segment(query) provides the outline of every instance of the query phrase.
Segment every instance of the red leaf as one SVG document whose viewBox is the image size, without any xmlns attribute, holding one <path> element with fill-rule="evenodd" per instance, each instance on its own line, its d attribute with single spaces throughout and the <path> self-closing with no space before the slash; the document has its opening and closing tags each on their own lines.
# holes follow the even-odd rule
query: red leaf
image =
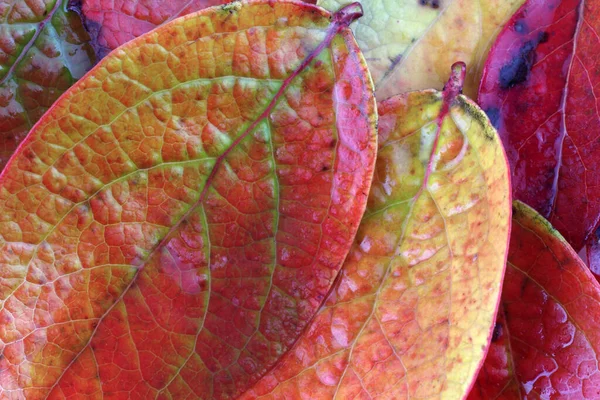
<svg viewBox="0 0 600 400">
<path fill-rule="evenodd" d="M 469 400 L 506 399 L 600 399 L 600 373 L 597 362 L 600 351 L 600 287 L 576 253 L 551 225 L 532 209 L 520 202 L 515 202 L 513 209 L 513 221 L 507 268 L 497 323 L 489 352 L 476 384 L 469 396 Z"/>
<path fill-rule="evenodd" d="M 0 0 L 0 171 L 31 128 L 64 91 L 89 70 L 95 60 L 88 36 L 74 7 L 69 6 L 69 0 L 49 0 L 29 1 Z"/>
<path fill-rule="evenodd" d="M 62 97 L 29 135 L 0 177 L 0 396 L 32 399 L 82 397 L 176 398 L 231 398 L 262 376 L 296 340 L 325 297 L 349 249 L 364 210 L 374 168 L 376 145 L 373 87 L 363 59 L 347 25 L 359 15 L 354 6 L 334 14 L 304 3 L 238 2 L 226 7 L 208 9 L 167 24 L 113 52 Z"/>
<path fill-rule="evenodd" d="M 95 50 L 101 59 L 112 50 L 147 32 L 168 21 L 211 6 L 227 3 L 231 0 L 81 0 L 85 24 L 92 37 Z"/>
<path fill-rule="evenodd" d="M 577 250 L 581 249 L 587 237 L 597 227 L 600 216 L 600 174 L 593 172 L 600 169 L 600 85 L 600 36 L 600 2 L 577 0 L 529 0 L 513 17 L 499 36 L 489 56 L 480 88 L 479 102 L 497 128 L 505 144 L 512 171 L 514 196 L 535 208 L 555 226 Z"/>
</svg>

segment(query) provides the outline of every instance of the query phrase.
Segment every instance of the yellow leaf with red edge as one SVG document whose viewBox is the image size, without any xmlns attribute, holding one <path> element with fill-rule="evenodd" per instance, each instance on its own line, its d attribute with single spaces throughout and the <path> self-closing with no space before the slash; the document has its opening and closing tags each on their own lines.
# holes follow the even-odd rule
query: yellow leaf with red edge
<svg viewBox="0 0 600 400">
<path fill-rule="evenodd" d="M 464 398 L 473 382 L 485 355 L 494 323 L 506 258 L 511 210 L 508 168 L 500 140 L 485 115 L 473 102 L 459 94 L 462 69 L 459 63 L 443 93 L 431 90 L 406 94 L 380 103 L 379 150 L 374 180 L 366 211 L 353 246 L 329 297 L 301 338 L 274 368 L 241 399 L 365 399 Z"/>
<path fill-rule="evenodd" d="M 366 15 L 354 23 L 352 27 L 360 47 L 365 55 L 376 86 L 376 96 L 380 101 L 393 95 L 410 91 L 433 88 L 442 89 L 445 83 L 448 70 L 455 61 L 462 60 L 467 64 L 467 75 L 464 89 L 465 93 L 472 98 L 476 97 L 484 63 L 491 44 L 503 26 L 517 9 L 523 4 L 525 0 L 360 0 Z M 329 10 L 335 10 L 347 3 L 351 0 L 318 0 L 317 4 Z"/>
<path fill-rule="evenodd" d="M 376 115 L 372 84 L 365 63 L 347 25 L 361 13 L 355 5 L 333 14 L 303 2 L 253 2 L 214 7 L 169 23 L 129 43 L 109 55 L 73 87 L 41 119 L 0 176 L 0 397 L 33 399 L 94 398 L 232 398 L 258 380 L 296 340 L 325 298 L 351 245 L 363 213 L 373 173 L 376 149 Z"/>
</svg>

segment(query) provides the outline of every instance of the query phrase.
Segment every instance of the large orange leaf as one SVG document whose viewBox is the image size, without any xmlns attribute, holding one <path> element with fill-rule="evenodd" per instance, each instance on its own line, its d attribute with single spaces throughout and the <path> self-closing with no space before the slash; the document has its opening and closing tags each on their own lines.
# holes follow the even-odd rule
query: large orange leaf
<svg viewBox="0 0 600 400">
<path fill-rule="evenodd" d="M 523 203 L 515 202 L 508 263 L 496 329 L 488 355 L 469 400 L 483 399 L 600 399 L 600 372 L 598 368 L 598 355 L 600 351 L 600 319 L 598 315 L 600 304 L 600 286 L 568 243 L 543 217 Z"/>
<path fill-rule="evenodd" d="M 297 2 L 253 2 L 213 8 L 182 18 L 137 39 L 111 54 L 62 97 L 29 135 L 0 178 L 0 397 L 33 399 L 74 397 L 135 398 L 229 398 L 257 380 L 296 340 L 325 297 L 349 249 L 365 207 L 374 167 L 376 144 L 374 91 L 363 59 L 347 25 L 361 13 L 353 5 L 333 15 L 315 6 Z"/>
<path fill-rule="evenodd" d="M 304 399 L 393 399 L 438 398 L 459 399 L 465 396 L 476 375 L 491 336 L 505 263 L 510 221 L 510 197 L 507 165 L 500 141 L 483 112 L 467 98 L 458 95 L 460 68 L 456 67 L 455 74 L 443 93 L 430 90 L 392 98 L 380 104 L 380 141 L 376 171 L 367 209 L 351 251 L 328 299 L 297 343 L 265 377 L 241 398 Z"/>
<path fill-rule="evenodd" d="M 0 171 L 31 128 L 57 99 L 66 90 L 90 69 L 95 59 L 88 35 L 83 27 L 79 16 L 68 0 L 0 0 Z"/>
</svg>

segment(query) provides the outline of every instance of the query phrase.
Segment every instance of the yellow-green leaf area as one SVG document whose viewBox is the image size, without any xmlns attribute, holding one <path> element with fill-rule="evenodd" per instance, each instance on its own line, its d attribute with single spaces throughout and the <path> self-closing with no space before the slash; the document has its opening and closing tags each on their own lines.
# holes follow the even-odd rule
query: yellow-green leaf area
<svg viewBox="0 0 600 400">
<path fill-rule="evenodd" d="M 467 63 L 467 74 L 464 90 L 468 96 L 475 98 L 478 88 L 484 62 L 490 47 L 499 31 L 514 12 L 523 4 L 523 0 L 360 0 L 365 16 L 352 25 L 356 38 L 367 60 L 376 88 L 376 95 L 379 101 L 400 93 L 431 88 L 442 90 L 450 66 L 458 60 Z M 335 10 L 351 0 L 319 0 L 317 4 L 329 10 Z"/>
</svg>

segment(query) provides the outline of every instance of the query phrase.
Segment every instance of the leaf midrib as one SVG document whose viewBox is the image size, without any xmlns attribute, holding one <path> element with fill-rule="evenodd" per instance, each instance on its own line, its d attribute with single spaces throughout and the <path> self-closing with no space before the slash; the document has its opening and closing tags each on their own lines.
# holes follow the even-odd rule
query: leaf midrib
<svg viewBox="0 0 600 400">
<path fill-rule="evenodd" d="M 585 4 L 585 0 L 581 0 L 577 12 L 578 16 L 577 23 L 573 37 L 573 45 L 566 77 L 565 86 L 561 99 L 559 108 L 561 115 L 560 128 L 558 141 L 559 141 L 557 154 L 551 190 L 550 204 L 550 208 L 547 215 L 545 217 L 550 218 L 554 213 L 558 196 L 558 182 L 563 162 L 562 162 L 565 138 L 568 136 L 566 122 L 566 114 L 567 102 L 569 95 L 569 81 L 571 76 L 573 64 L 576 57 L 578 39 L 584 19 Z"/>
</svg>

